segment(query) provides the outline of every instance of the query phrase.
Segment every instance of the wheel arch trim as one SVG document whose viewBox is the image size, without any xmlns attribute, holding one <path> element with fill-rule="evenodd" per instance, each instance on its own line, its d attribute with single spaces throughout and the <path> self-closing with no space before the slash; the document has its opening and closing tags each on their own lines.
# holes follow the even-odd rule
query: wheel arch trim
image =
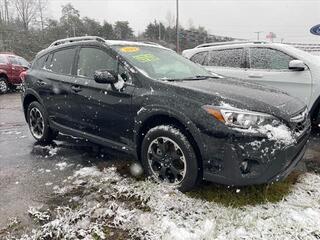
<svg viewBox="0 0 320 240">
<path fill-rule="evenodd" d="M 199 144 L 201 141 L 200 131 L 196 126 L 187 116 L 182 113 L 172 109 L 166 108 L 159 106 L 154 105 L 150 106 L 144 107 L 138 113 L 135 119 L 134 134 L 134 140 L 136 148 L 137 158 L 139 159 L 140 155 L 140 151 L 141 145 L 143 139 L 143 135 L 142 135 L 144 131 L 148 130 L 149 123 L 154 119 L 158 118 L 162 118 L 168 120 L 168 121 L 173 120 L 172 124 L 178 123 L 185 128 L 185 131 L 191 136 L 186 136 L 192 138 L 193 142 L 196 146 L 197 155 L 200 155 L 198 160 L 201 161 L 203 158 L 202 154 L 204 151 L 202 144 Z M 164 122 L 164 124 L 168 124 L 168 122 Z M 161 121 L 159 121 L 159 122 L 161 126 Z"/>
</svg>

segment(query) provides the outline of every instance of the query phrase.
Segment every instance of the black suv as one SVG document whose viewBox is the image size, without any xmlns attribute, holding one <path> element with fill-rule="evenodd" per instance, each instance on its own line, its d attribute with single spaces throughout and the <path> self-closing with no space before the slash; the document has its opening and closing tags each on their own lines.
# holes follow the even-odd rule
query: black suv
<svg viewBox="0 0 320 240">
<path fill-rule="evenodd" d="M 214 75 L 172 51 L 156 44 L 120 41 L 110 41 L 95 37 L 82 37 L 56 41 L 49 48 L 38 53 L 30 70 L 26 72 L 23 88 L 22 99 L 25 116 L 33 136 L 38 142 L 47 143 L 54 139 L 60 132 L 84 138 L 93 142 L 133 154 L 142 164 L 146 173 L 158 180 L 173 184 L 183 191 L 191 189 L 201 179 L 229 185 L 239 185 L 258 184 L 278 180 L 288 175 L 304 155 L 310 130 L 310 121 L 307 114 L 307 108 L 303 103 L 281 91 Z"/>
</svg>

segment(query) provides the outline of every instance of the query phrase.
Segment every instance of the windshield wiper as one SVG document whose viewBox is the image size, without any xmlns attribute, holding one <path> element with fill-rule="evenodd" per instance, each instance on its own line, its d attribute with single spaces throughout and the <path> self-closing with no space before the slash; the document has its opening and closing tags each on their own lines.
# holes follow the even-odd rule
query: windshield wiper
<svg viewBox="0 0 320 240">
<path fill-rule="evenodd" d="M 215 76 L 207 75 L 198 75 L 196 76 L 187 78 L 183 78 L 183 80 L 204 80 L 210 78 L 215 78 Z"/>
<path fill-rule="evenodd" d="M 204 80 L 210 78 L 219 78 L 219 76 L 209 75 L 197 75 L 193 77 L 179 78 L 162 78 L 159 80 L 166 81 L 178 81 L 193 80 Z"/>
</svg>

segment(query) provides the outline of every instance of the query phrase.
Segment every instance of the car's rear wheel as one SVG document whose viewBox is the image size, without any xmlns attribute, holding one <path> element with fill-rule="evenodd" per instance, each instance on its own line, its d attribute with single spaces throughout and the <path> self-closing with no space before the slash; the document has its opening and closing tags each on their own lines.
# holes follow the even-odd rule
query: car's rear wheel
<svg viewBox="0 0 320 240">
<path fill-rule="evenodd" d="M 173 126 L 168 126 L 162 125 L 150 129 L 146 135 L 142 143 L 141 154 L 141 160 L 147 175 L 152 176 L 156 181 L 165 182 L 171 185 L 177 186 L 178 189 L 182 191 L 187 191 L 193 188 L 197 182 L 198 176 L 199 175 L 197 158 L 194 150 L 187 138 L 182 132 L 181 130 Z"/>
<path fill-rule="evenodd" d="M 40 143 L 49 143 L 56 138 L 56 137 L 58 133 L 50 128 L 47 114 L 42 105 L 38 102 L 33 102 L 28 106 L 27 113 L 27 118 L 29 126 L 30 131 L 33 137 Z"/>
<path fill-rule="evenodd" d="M 3 77 L 1 77 L 0 80 L 0 93 L 4 94 L 8 92 L 9 88 L 9 86 L 7 82 L 7 79 Z"/>
</svg>

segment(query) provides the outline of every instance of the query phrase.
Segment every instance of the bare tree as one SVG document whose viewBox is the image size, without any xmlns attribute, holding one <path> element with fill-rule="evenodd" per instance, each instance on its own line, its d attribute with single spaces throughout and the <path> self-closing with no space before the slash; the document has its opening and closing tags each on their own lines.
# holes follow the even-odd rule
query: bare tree
<svg viewBox="0 0 320 240">
<path fill-rule="evenodd" d="M 175 22 L 174 18 L 173 13 L 172 15 L 171 11 L 168 11 L 166 14 L 166 20 L 169 27 L 172 27 L 174 24 L 174 20 Z"/>
<path fill-rule="evenodd" d="M 36 18 L 37 13 L 39 12 L 38 5 L 36 0 L 13 0 L 16 11 L 19 19 L 22 23 L 24 30 L 28 31 L 31 22 L 35 20 Z"/>
<path fill-rule="evenodd" d="M 47 8 L 48 4 L 48 0 L 38 0 L 37 5 L 38 3 L 38 9 L 40 21 L 41 30 L 43 31 L 44 29 L 45 22 L 44 13 Z"/>
</svg>

